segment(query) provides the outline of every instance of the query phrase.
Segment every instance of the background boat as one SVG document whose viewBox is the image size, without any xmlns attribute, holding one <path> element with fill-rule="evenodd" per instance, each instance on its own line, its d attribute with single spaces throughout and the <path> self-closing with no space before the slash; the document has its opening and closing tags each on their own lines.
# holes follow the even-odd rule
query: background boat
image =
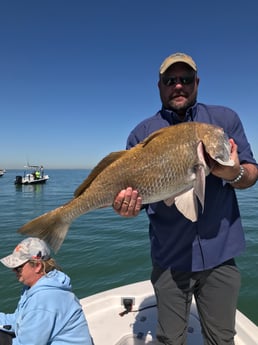
<svg viewBox="0 0 258 345">
<path fill-rule="evenodd" d="M 4 169 L 0 169 L 0 177 L 2 177 L 6 172 L 6 170 Z"/>
<path fill-rule="evenodd" d="M 46 182 L 49 178 L 49 176 L 44 173 L 44 169 L 42 165 L 38 166 L 39 165 L 27 165 L 26 167 L 25 165 L 25 170 L 23 176 L 21 175 L 17 175 L 15 179 L 14 183 L 18 185 L 21 185 L 26 184 L 24 185 L 33 184 L 42 184 Z"/>
</svg>

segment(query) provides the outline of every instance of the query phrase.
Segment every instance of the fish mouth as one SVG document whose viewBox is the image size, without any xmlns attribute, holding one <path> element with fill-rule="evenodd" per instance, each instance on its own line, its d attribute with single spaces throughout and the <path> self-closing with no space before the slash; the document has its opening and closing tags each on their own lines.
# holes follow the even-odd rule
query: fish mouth
<svg viewBox="0 0 258 345">
<path fill-rule="evenodd" d="M 204 159 L 207 166 L 210 171 L 214 168 L 217 163 L 216 159 L 215 161 L 204 149 Z"/>
<path fill-rule="evenodd" d="M 204 156 L 205 162 L 207 165 L 210 171 L 212 171 L 215 166 L 219 164 L 225 166 L 234 166 L 234 161 L 230 159 L 227 161 L 223 161 L 221 158 L 217 157 L 213 158 L 206 152 L 205 151 Z"/>
</svg>

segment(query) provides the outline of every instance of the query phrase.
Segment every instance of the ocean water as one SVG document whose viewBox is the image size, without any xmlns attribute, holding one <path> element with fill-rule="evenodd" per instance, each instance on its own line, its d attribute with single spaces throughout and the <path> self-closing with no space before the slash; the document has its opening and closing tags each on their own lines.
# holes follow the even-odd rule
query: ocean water
<svg viewBox="0 0 258 345">
<path fill-rule="evenodd" d="M 74 291 L 79 298 L 85 297 L 104 290 L 139 281 L 149 279 L 151 270 L 150 251 L 148 236 L 148 221 L 144 211 L 137 218 L 125 219 L 115 214 L 112 208 L 104 208 L 89 213 L 80 217 L 73 222 L 61 248 L 54 256 L 65 272 L 71 277 Z M 41 214 L 59 206 L 71 199 L 75 190 L 88 174 L 89 170 L 47 170 L 50 178 L 45 185 L 25 186 L 18 186 L 14 185 L 15 176 L 24 172 L 16 170 L 9 170 L 0 180 L 0 257 L 7 255 L 13 250 L 16 244 L 25 237 L 17 233 L 17 229 L 28 221 Z M 237 192 L 246 238 L 246 252 L 236 259 L 242 274 L 242 285 L 240 293 L 238 308 L 254 322 L 258 325 L 258 184 L 252 188 Z M 16 279 L 15 274 L 1 264 L 0 269 L 0 311 L 7 312 L 13 312 L 17 304 L 22 286 Z"/>
</svg>

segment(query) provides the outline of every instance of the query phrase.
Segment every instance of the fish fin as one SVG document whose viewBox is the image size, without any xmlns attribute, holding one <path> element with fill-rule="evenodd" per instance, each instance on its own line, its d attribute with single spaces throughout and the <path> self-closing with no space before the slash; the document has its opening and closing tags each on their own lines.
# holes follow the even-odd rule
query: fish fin
<svg viewBox="0 0 258 345">
<path fill-rule="evenodd" d="M 205 172 L 204 166 L 200 165 L 196 167 L 196 179 L 194 183 L 194 193 L 198 198 L 202 207 L 202 212 L 204 209 L 205 190 L 206 177 Z"/>
<path fill-rule="evenodd" d="M 142 146 L 143 147 L 147 145 L 154 139 L 159 136 L 165 131 L 167 131 L 167 127 L 163 127 L 165 128 L 160 128 L 162 129 L 157 130 L 151 134 L 141 142 L 136 145 L 135 148 L 136 146 L 138 147 Z"/>
<path fill-rule="evenodd" d="M 58 251 L 62 244 L 69 228 L 70 223 L 64 222 L 64 218 L 61 213 L 62 212 L 57 213 L 57 210 L 61 209 L 61 207 L 57 209 L 46 213 L 38 217 L 27 223 L 17 230 L 18 232 L 24 235 L 33 236 L 37 237 L 44 240 L 54 251 L 55 253 Z"/>
<path fill-rule="evenodd" d="M 121 151 L 113 152 L 108 155 L 101 160 L 94 168 L 88 176 L 82 183 L 75 191 L 74 193 L 74 197 L 76 198 L 82 194 L 91 184 L 94 180 L 105 168 L 124 155 L 127 151 L 128 150 L 123 150 Z"/>
<path fill-rule="evenodd" d="M 199 164 L 195 166 L 194 170 L 195 172 L 195 176 L 196 176 L 193 187 L 194 187 L 194 192 L 197 197 L 199 200 L 202 207 L 202 212 L 204 209 L 205 190 L 206 176 L 210 170 L 205 160 L 204 151 L 205 153 L 204 143 L 200 142 L 197 147 L 197 155 L 199 160 Z"/>
<path fill-rule="evenodd" d="M 177 208 L 185 217 L 193 222 L 197 221 L 198 215 L 198 207 L 197 198 L 198 198 L 202 207 L 202 211 L 204 210 L 205 188 L 206 177 L 205 168 L 207 169 L 206 162 L 205 164 L 203 153 L 203 146 L 201 142 L 198 146 L 197 151 L 200 162 L 195 168 L 195 172 L 196 178 L 194 182 L 193 188 L 184 193 L 180 195 L 175 197 L 175 205 Z"/>
<path fill-rule="evenodd" d="M 194 188 L 191 188 L 191 189 L 184 193 L 176 197 L 175 198 L 175 205 L 177 208 L 185 217 L 193 222 L 197 221 L 198 213 L 198 207 L 195 193 L 194 192 Z"/>
</svg>

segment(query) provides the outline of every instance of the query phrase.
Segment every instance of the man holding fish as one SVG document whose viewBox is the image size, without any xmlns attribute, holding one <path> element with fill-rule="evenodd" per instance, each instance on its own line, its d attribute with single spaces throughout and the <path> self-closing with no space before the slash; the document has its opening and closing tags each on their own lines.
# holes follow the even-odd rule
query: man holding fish
<svg viewBox="0 0 258 345">
<path fill-rule="evenodd" d="M 192 297 L 195 297 L 200 317 L 205 345 L 218 344 L 234 344 L 235 313 L 240 285 L 240 275 L 234 260 L 244 249 L 245 245 L 235 188 L 247 188 L 256 183 L 258 176 L 258 166 L 254 158 L 239 117 L 233 110 L 222 106 L 210 106 L 196 102 L 199 82 L 196 64 L 190 56 L 178 52 L 168 57 L 161 65 L 158 84 L 163 108 L 155 115 L 141 122 L 129 135 L 126 150 L 111 153 L 101 160 L 77 189 L 69 202 L 30 221 L 19 229 L 20 233 L 41 238 L 55 251 L 59 249 L 73 220 L 85 213 L 96 209 L 113 205 L 116 212 L 123 216 L 136 216 L 144 207 L 150 220 L 149 228 L 153 266 L 152 281 L 157 299 L 158 317 L 157 344 L 176 345 L 186 344 L 187 324 Z"/>
<path fill-rule="evenodd" d="M 244 235 L 235 190 L 247 188 L 255 184 L 258 177 L 258 169 L 240 119 L 234 111 L 226 107 L 205 105 L 197 102 L 197 96 L 199 81 L 196 64 L 191 57 L 183 53 L 175 53 L 165 59 L 160 68 L 158 85 L 163 108 L 155 115 L 143 121 L 130 133 L 127 143 L 127 149 L 134 147 L 152 133 L 162 128 L 189 122 L 198 122 L 216 125 L 222 128 L 228 136 L 231 148 L 230 157 L 231 164 L 221 164 L 208 154 L 201 152 L 206 149 L 200 148 L 201 161 L 207 161 L 211 174 L 199 173 L 199 166 L 193 172 L 196 181 L 189 193 L 167 200 L 143 204 L 141 193 L 132 185 L 122 190 L 114 200 L 113 206 L 117 213 L 127 217 L 136 216 L 144 207 L 150 220 L 149 229 L 153 267 L 151 279 L 156 294 L 158 310 L 157 344 L 176 345 L 186 344 L 187 325 L 192 297 L 195 297 L 200 317 L 204 341 L 205 345 L 224 344 L 234 344 L 235 326 L 235 316 L 240 285 L 240 274 L 235 262 L 234 258 L 243 252 L 245 246 Z M 187 216 L 189 198 L 193 198 L 194 193 L 198 198 L 195 202 L 197 217 Z M 176 148 L 183 162 L 187 147 L 180 145 Z M 192 141 L 191 134 L 184 138 L 186 143 Z M 178 129 L 178 139 L 185 134 Z M 181 160 L 174 164 L 181 165 Z"/>
</svg>

